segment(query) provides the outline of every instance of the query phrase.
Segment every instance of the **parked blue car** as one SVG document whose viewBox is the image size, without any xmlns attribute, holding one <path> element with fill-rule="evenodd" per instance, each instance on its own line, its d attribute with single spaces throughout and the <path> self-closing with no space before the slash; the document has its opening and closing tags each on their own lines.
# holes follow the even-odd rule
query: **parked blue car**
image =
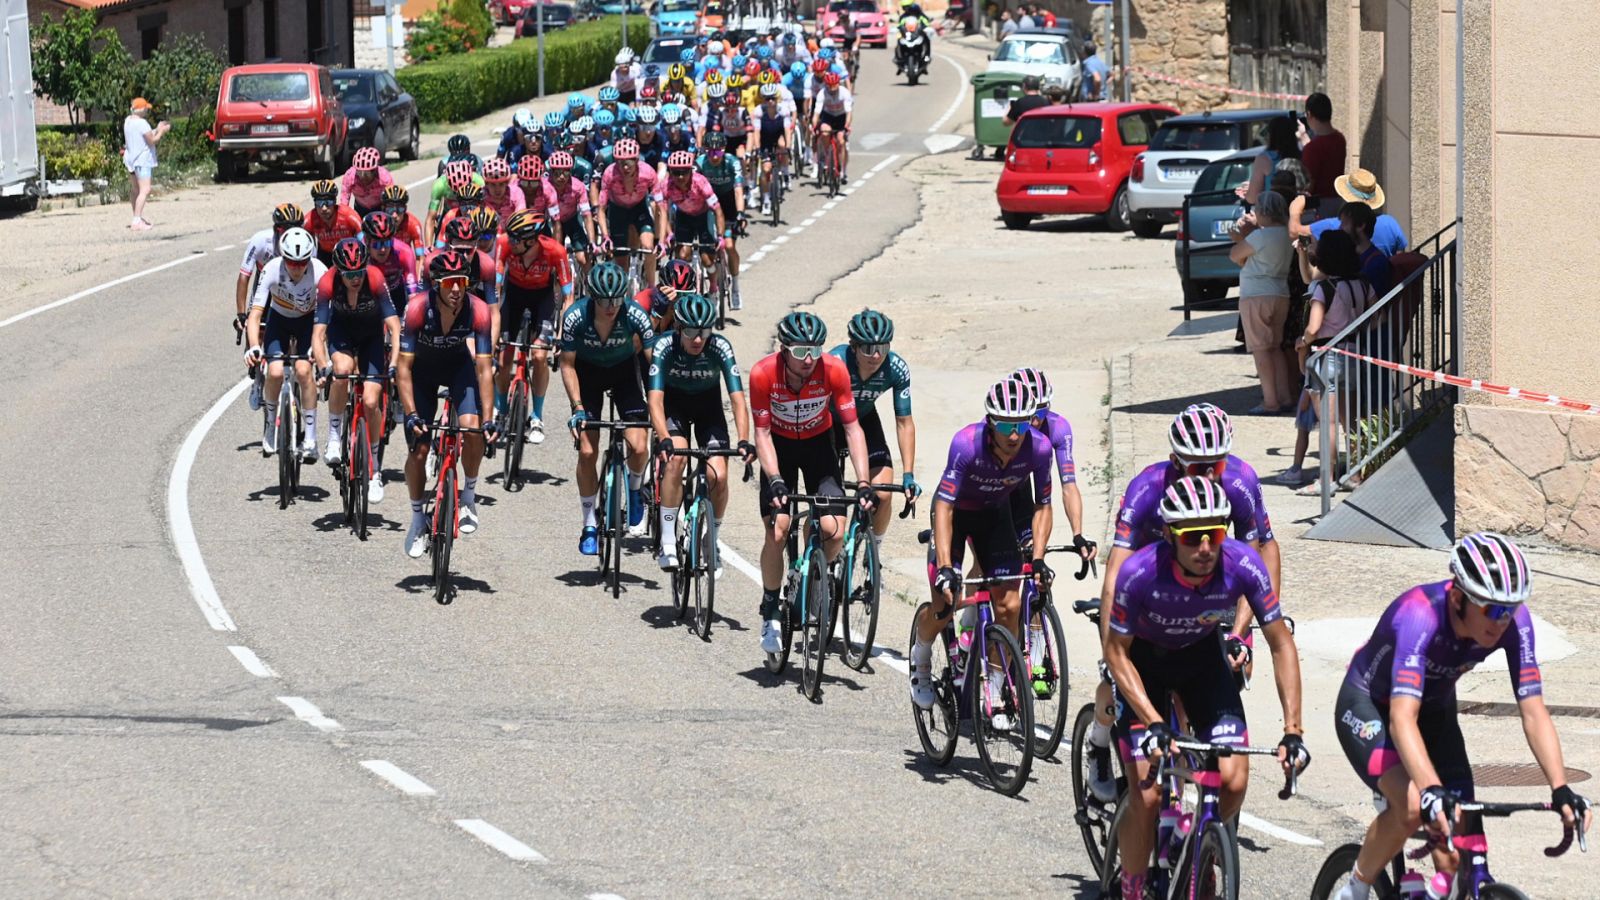
<svg viewBox="0 0 1600 900">
<path fill-rule="evenodd" d="M 1255 147 L 1207 164 L 1201 173 L 1189 198 L 1187 217 L 1180 220 L 1177 237 L 1174 243 L 1174 257 L 1186 304 L 1219 299 L 1239 283 L 1240 268 L 1228 257 L 1232 244 L 1231 227 L 1245 211 L 1244 203 L 1233 191 L 1247 182 L 1256 157 L 1266 151 L 1261 147 Z"/>
<path fill-rule="evenodd" d="M 624 6 L 623 2 L 603 2 L 599 4 L 598 8 L 601 13 L 607 15 L 619 15 L 623 12 Z M 637 2 L 631 2 L 627 4 L 627 11 L 629 15 L 638 15 L 644 13 L 644 8 L 642 4 Z"/>
<path fill-rule="evenodd" d="M 657 36 L 693 34 L 695 28 L 700 0 L 659 0 L 654 5 L 652 13 Z"/>
</svg>

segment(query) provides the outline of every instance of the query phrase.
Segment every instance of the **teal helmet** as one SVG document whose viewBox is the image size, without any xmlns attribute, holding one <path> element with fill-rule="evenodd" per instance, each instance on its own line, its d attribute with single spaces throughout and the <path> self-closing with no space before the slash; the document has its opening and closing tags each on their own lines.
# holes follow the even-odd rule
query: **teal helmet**
<svg viewBox="0 0 1600 900">
<path fill-rule="evenodd" d="M 592 268 L 586 280 L 589 296 L 602 300 L 620 300 L 628 294 L 628 278 L 623 269 L 615 263 L 607 261 L 599 263 Z"/>
<path fill-rule="evenodd" d="M 780 343 L 785 346 L 805 345 L 814 346 L 824 344 L 827 338 L 827 328 L 820 318 L 808 311 L 797 311 L 787 314 L 780 322 L 777 330 Z"/>
<path fill-rule="evenodd" d="M 850 342 L 860 344 L 880 344 L 892 342 L 894 334 L 893 322 L 886 316 L 876 310 L 864 309 L 851 318 L 848 325 L 848 333 Z"/>
<path fill-rule="evenodd" d="M 678 293 L 673 310 L 675 319 L 679 328 L 712 328 L 715 320 L 716 310 L 710 300 L 700 293 L 686 291 Z"/>
</svg>

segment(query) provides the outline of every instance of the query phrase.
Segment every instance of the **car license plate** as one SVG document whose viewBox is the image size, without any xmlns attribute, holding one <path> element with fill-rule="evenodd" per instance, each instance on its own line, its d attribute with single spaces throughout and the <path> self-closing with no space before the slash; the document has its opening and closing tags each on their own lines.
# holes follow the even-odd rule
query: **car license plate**
<svg viewBox="0 0 1600 900">
<path fill-rule="evenodd" d="M 1200 169 L 1189 167 L 1169 167 L 1164 170 L 1165 176 L 1170 179 L 1180 179 L 1184 180 L 1197 179 L 1200 174 Z"/>
<path fill-rule="evenodd" d="M 1064 195 L 1069 193 L 1069 187 L 1062 185 L 1056 186 L 1047 185 L 1043 186 L 1030 186 L 1027 190 L 1027 194 L 1032 195 Z"/>
<path fill-rule="evenodd" d="M 258 124 L 251 127 L 252 133 L 257 134 L 287 134 L 290 127 L 286 124 Z"/>
<path fill-rule="evenodd" d="M 1213 229 L 1213 236 L 1216 238 L 1230 238 L 1232 233 L 1233 221 L 1229 219 L 1224 219 L 1214 222 Z"/>
</svg>

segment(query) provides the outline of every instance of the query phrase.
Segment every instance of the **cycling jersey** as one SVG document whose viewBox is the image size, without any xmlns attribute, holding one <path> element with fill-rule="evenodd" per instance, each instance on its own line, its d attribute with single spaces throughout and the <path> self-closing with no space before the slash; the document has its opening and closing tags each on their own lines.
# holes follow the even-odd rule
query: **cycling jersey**
<svg viewBox="0 0 1600 900">
<path fill-rule="evenodd" d="M 430 190 L 430 197 L 429 210 L 431 211 L 441 206 L 448 200 L 452 200 L 454 195 L 448 184 L 448 179 L 442 175 L 436 178 Z M 486 185 L 480 173 L 474 172 L 471 177 L 472 183 L 480 187 Z"/>
<path fill-rule="evenodd" d="M 488 356 L 492 353 L 491 316 L 488 305 L 475 295 L 469 295 L 447 330 L 444 326 L 439 309 L 431 290 L 413 295 L 407 305 L 402 324 L 400 353 L 432 362 L 457 360 L 469 363 L 472 356 Z"/>
<path fill-rule="evenodd" d="M 680 212 L 691 215 L 701 215 L 718 206 L 719 202 L 715 191 L 707 178 L 698 172 L 693 172 L 687 187 L 682 188 L 670 177 L 657 183 L 653 195 L 653 200 L 658 203 L 665 202 L 675 206 Z"/>
<path fill-rule="evenodd" d="M 321 211 L 314 209 L 305 217 L 304 228 L 315 237 L 321 252 L 330 253 L 339 240 L 355 236 L 361 232 L 362 225 L 360 217 L 349 206 L 339 205 L 325 218 Z"/>
<path fill-rule="evenodd" d="M 701 127 L 708 131 L 720 130 L 731 139 L 743 137 L 749 130 L 748 112 L 741 106 L 725 107 L 715 110 L 707 110 L 701 115 L 700 122 Z"/>
<path fill-rule="evenodd" d="M 885 393 L 893 393 L 894 414 L 898 417 L 910 416 L 912 412 L 909 365 L 894 351 L 889 351 L 887 357 L 871 377 L 863 380 L 860 375 L 857 356 L 848 344 L 841 344 L 830 351 L 831 355 L 843 361 L 850 376 L 853 392 L 860 414 L 875 413 L 875 401 Z"/>
<path fill-rule="evenodd" d="M 760 134 L 762 148 L 776 147 L 779 139 L 788 131 L 788 122 L 781 106 L 769 115 L 766 104 L 758 104 L 752 115 L 753 128 Z"/>
<path fill-rule="evenodd" d="M 527 208 L 528 202 L 521 188 L 516 184 L 506 183 L 504 187 L 504 192 L 499 199 L 495 198 L 489 189 L 484 190 L 483 206 L 495 212 L 499 218 L 502 228 L 507 220 L 516 212 Z"/>
<path fill-rule="evenodd" d="M 416 260 L 413 248 L 407 243 L 397 237 L 389 241 L 390 250 L 386 258 L 380 261 L 372 254 L 370 238 L 364 235 L 362 239 L 368 246 L 370 264 L 380 270 L 392 297 L 407 297 L 416 292 L 419 286 L 416 277 Z"/>
<path fill-rule="evenodd" d="M 750 405 L 755 426 L 770 430 L 774 436 L 790 439 L 807 439 L 829 432 L 835 414 L 846 424 L 857 422 L 857 412 L 848 374 L 842 362 L 825 353 L 798 389 L 789 387 L 781 350 L 760 360 L 750 371 Z"/>
<path fill-rule="evenodd" d="M 269 261 L 278 255 L 276 230 L 270 227 L 256 232 L 247 242 L 240 268 L 240 274 L 245 275 L 259 274 Z"/>
<path fill-rule="evenodd" d="M 381 166 L 376 171 L 376 177 L 370 182 L 363 184 L 354 168 L 347 170 L 342 179 L 341 204 L 371 210 L 381 209 L 383 191 L 395 183 L 390 171 Z"/>
<path fill-rule="evenodd" d="M 423 235 L 421 222 L 415 215 L 407 212 L 403 221 L 396 220 L 395 239 L 403 241 L 415 249 L 423 246 Z"/>
<path fill-rule="evenodd" d="M 558 282 L 565 290 L 570 290 L 571 280 L 570 268 L 567 264 L 567 253 L 562 245 L 549 236 L 539 235 L 536 240 L 540 251 L 529 261 L 525 260 L 524 255 L 511 250 L 509 235 L 502 234 L 497 238 L 495 253 L 502 283 L 520 288 L 533 289 L 547 288 Z"/>
<path fill-rule="evenodd" d="M 497 285 L 499 270 L 498 265 L 490 254 L 478 249 L 467 251 L 459 251 L 468 255 L 472 268 L 470 272 L 474 284 L 482 288 L 483 293 L 478 296 L 491 308 L 498 303 Z M 422 262 L 420 268 L 425 274 L 429 271 L 431 262 L 442 250 L 437 249 L 427 253 Z"/>
<path fill-rule="evenodd" d="M 376 266 L 369 266 L 365 273 L 366 277 L 355 301 L 351 303 L 340 273 L 330 269 L 318 280 L 315 324 L 338 328 L 347 338 L 381 332 L 384 320 L 397 314 L 383 274 Z"/>
<path fill-rule="evenodd" d="M 666 157 L 667 152 L 666 144 L 659 131 L 655 131 L 652 141 L 646 142 L 641 138 L 637 140 L 640 146 L 640 154 L 641 166 L 648 166 L 652 168 L 659 166 Z"/>
<path fill-rule="evenodd" d="M 951 442 L 946 467 L 936 491 L 936 498 L 952 505 L 958 510 L 975 510 L 1006 505 L 1010 494 L 1026 479 L 1031 478 L 1036 503 L 1048 506 L 1051 500 L 1050 448 L 1046 438 L 1029 427 L 1017 452 L 1008 462 L 1001 463 L 994 454 L 986 423 L 979 422 L 965 427 L 954 436 Z"/>
<path fill-rule="evenodd" d="M 1148 466 L 1130 481 L 1122 499 L 1118 514 L 1114 546 L 1126 549 L 1136 549 L 1151 543 L 1164 542 L 1165 526 L 1158 512 L 1161 498 L 1167 488 L 1183 474 L 1167 460 Z M 1247 463 L 1231 455 L 1225 458 L 1222 485 L 1232 508 L 1230 519 L 1234 527 L 1234 537 L 1242 541 L 1266 543 L 1274 538 L 1256 474 Z"/>
<path fill-rule="evenodd" d="M 699 354 L 690 354 L 680 346 L 676 332 L 669 331 L 658 335 L 652 343 L 652 359 L 648 374 L 648 390 L 699 394 L 716 391 L 720 379 L 730 394 L 742 392 L 743 386 L 731 343 L 721 333 L 710 336 Z"/>
<path fill-rule="evenodd" d="M 592 161 L 583 156 L 575 155 L 571 178 L 587 186 L 591 183 L 595 175 L 595 167 Z"/>
<path fill-rule="evenodd" d="M 1075 465 L 1073 457 L 1073 433 L 1070 425 L 1064 417 L 1053 411 L 1047 410 L 1042 414 L 1043 424 L 1042 430 L 1052 446 L 1060 480 L 1063 485 L 1075 483 Z"/>
<path fill-rule="evenodd" d="M 1470 638 L 1457 637 L 1449 620 L 1448 590 L 1451 580 L 1415 586 L 1394 600 L 1383 613 L 1366 644 L 1356 652 L 1347 670 L 1346 683 L 1360 688 L 1385 708 L 1394 696 L 1414 697 L 1426 706 L 1456 706 L 1455 685 L 1461 676 L 1499 650 L 1505 652 L 1513 690 L 1519 700 L 1542 694 L 1542 679 L 1537 661 L 1531 618 L 1526 606 L 1519 605 L 1499 642 L 1491 647 L 1483 647 Z"/>
<path fill-rule="evenodd" d="M 843 86 L 833 89 L 823 89 L 817 96 L 821 113 L 831 116 L 839 116 L 851 113 L 853 109 L 853 101 L 851 91 Z"/>
<path fill-rule="evenodd" d="M 1225 539 L 1218 551 L 1219 558 L 1212 574 L 1200 585 L 1192 585 L 1180 575 L 1172 546 L 1164 541 L 1148 545 L 1135 552 L 1119 570 L 1108 627 L 1119 635 L 1130 636 L 1170 650 L 1191 646 L 1214 633 L 1225 619 L 1231 620 L 1238 598 L 1243 594 L 1261 625 L 1281 620 L 1282 612 L 1263 560 L 1255 550 L 1243 541 Z"/>
<path fill-rule="evenodd" d="M 625 183 L 619 166 L 614 163 L 607 167 L 601 180 L 600 201 L 602 206 L 634 207 L 644 202 L 655 187 L 656 175 L 653 168 L 642 165 L 638 166 L 636 175 L 631 186 Z"/>
<path fill-rule="evenodd" d="M 312 259 L 299 279 L 291 280 L 281 257 L 276 257 L 266 264 L 257 283 L 251 304 L 255 308 L 266 309 L 270 303 L 272 315 L 291 318 L 302 318 L 314 312 L 317 300 L 318 285 L 328 269 L 320 260 Z"/>
<path fill-rule="evenodd" d="M 560 350 L 565 354 L 570 354 L 578 361 L 602 367 L 611 367 L 626 362 L 639 352 L 634 346 L 634 339 L 639 338 L 641 348 L 650 346 L 655 334 L 653 324 L 648 312 L 633 302 L 624 302 L 616 317 L 608 334 L 602 337 L 596 327 L 594 306 L 591 299 L 586 297 L 572 304 L 562 318 Z"/>
<path fill-rule="evenodd" d="M 565 189 L 558 188 L 553 182 L 546 181 L 550 194 L 555 199 L 553 215 L 560 221 L 565 222 L 582 213 L 591 213 L 589 194 L 584 183 L 575 176 L 569 178 Z"/>
<path fill-rule="evenodd" d="M 697 171 L 718 191 L 730 190 L 734 187 L 743 185 L 742 166 L 736 155 L 729 153 L 723 153 L 720 162 L 713 161 L 707 153 L 701 153 L 697 159 Z"/>
</svg>

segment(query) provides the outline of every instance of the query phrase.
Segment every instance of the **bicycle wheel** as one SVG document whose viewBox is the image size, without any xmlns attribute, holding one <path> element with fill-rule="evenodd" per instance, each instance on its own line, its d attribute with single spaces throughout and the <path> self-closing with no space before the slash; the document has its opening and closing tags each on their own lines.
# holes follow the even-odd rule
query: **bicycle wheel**
<svg viewBox="0 0 1600 900">
<path fill-rule="evenodd" d="M 620 597 L 620 573 L 623 540 L 627 527 L 624 499 L 627 491 L 624 469 L 620 459 L 614 459 L 608 473 L 609 488 L 606 493 L 608 538 L 606 550 L 609 554 L 608 569 L 608 586 L 614 599 Z"/>
<path fill-rule="evenodd" d="M 1054 757 L 1065 735 L 1067 715 L 1068 684 L 1064 633 L 1058 614 L 1051 603 L 1033 608 L 1029 625 L 1029 654 L 1035 718 L 1034 741 L 1035 756 L 1042 759 Z"/>
<path fill-rule="evenodd" d="M 994 789 L 1007 796 L 1015 796 L 1027 782 L 1033 756 L 1033 711 L 1025 657 L 1016 640 L 1004 626 L 992 623 L 985 627 L 984 635 L 989 658 L 970 668 L 977 672 L 978 682 L 974 696 L 974 734 L 983 766 Z"/>
<path fill-rule="evenodd" d="M 330 466 L 330 472 L 339 489 L 342 510 L 345 524 L 354 528 L 355 502 L 352 479 L 349 473 L 354 471 L 353 453 L 347 452 L 344 462 Z M 347 419 L 345 424 L 341 426 L 340 433 L 337 438 L 348 451 L 353 449 L 349 437 L 353 419 Z M 335 435 L 330 434 L 330 442 L 334 439 Z"/>
<path fill-rule="evenodd" d="M 346 465 L 345 480 L 352 499 L 352 524 L 358 540 L 366 541 L 368 537 L 369 480 L 372 474 L 370 463 L 370 445 L 366 421 L 364 417 L 354 428 Z"/>
<path fill-rule="evenodd" d="M 932 672 L 936 697 L 934 705 L 925 711 L 912 702 L 911 706 L 919 739 L 924 752 L 937 767 L 947 765 L 953 757 L 959 735 L 959 719 L 956 690 L 950 664 L 948 631 L 941 631 L 933 648 Z M 931 615 L 931 604 L 924 602 L 913 617 L 913 622 L 924 615 Z M 915 624 L 913 628 L 908 649 L 916 643 Z"/>
<path fill-rule="evenodd" d="M 1104 853 L 1104 857 L 1099 873 L 1101 881 L 1101 897 L 1110 900 L 1158 900 L 1166 895 L 1161 891 L 1156 878 L 1156 868 L 1147 860 L 1151 877 L 1147 879 L 1144 898 L 1124 898 L 1121 889 L 1121 875 L 1124 869 L 1120 859 L 1118 834 L 1123 818 L 1127 813 L 1126 808 L 1120 808 L 1113 817 L 1107 830 L 1108 838 Z"/>
<path fill-rule="evenodd" d="M 513 384 L 511 394 L 507 404 L 507 419 L 504 433 L 506 446 L 502 461 L 504 488 L 508 491 L 518 490 L 522 487 L 521 464 L 526 434 L 531 391 L 526 382 L 518 380 Z"/>
<path fill-rule="evenodd" d="M 456 517 L 456 473 L 453 467 L 442 474 L 434 512 L 431 545 L 433 557 L 434 598 L 440 605 L 448 605 L 451 601 L 449 578 L 449 566 L 455 531 Z"/>
<path fill-rule="evenodd" d="M 839 611 L 845 647 L 843 659 L 847 666 L 858 671 L 863 669 L 872 654 L 879 612 L 880 589 L 877 550 L 870 526 L 863 525 L 856 529 L 853 537 L 845 549 L 846 555 L 843 568 L 843 602 Z"/>
<path fill-rule="evenodd" d="M 770 178 L 770 187 L 772 211 L 770 224 L 774 227 L 778 227 L 781 221 L 782 185 L 782 176 L 774 165 Z"/>
<path fill-rule="evenodd" d="M 1088 791 L 1088 767 L 1090 763 L 1087 751 L 1088 732 L 1094 721 L 1094 706 L 1092 702 L 1081 707 L 1074 724 L 1070 746 L 1071 760 L 1071 780 L 1075 809 L 1074 818 L 1082 836 L 1085 849 L 1094 870 L 1098 873 L 1103 866 L 1111 823 L 1117 808 L 1117 802 L 1103 803 Z"/>
<path fill-rule="evenodd" d="M 292 403 L 280 400 L 277 427 L 277 447 L 279 478 L 279 509 L 285 509 L 293 501 L 296 488 L 297 479 L 295 469 L 299 460 L 299 451 L 294 439 L 296 434 L 295 419 L 299 417 Z M 292 378 L 292 373 L 286 372 L 284 376 L 286 381 Z"/>
<path fill-rule="evenodd" d="M 1493 883 L 1482 886 L 1478 893 L 1479 900 L 1530 900 L 1529 896 L 1520 890 L 1508 884 L 1502 883 Z"/>
<path fill-rule="evenodd" d="M 669 574 L 676 620 L 683 621 L 688 614 L 690 606 L 691 581 L 697 547 L 693 530 L 696 524 L 694 517 L 697 513 L 697 507 L 691 503 L 683 509 L 675 522 L 673 538 L 678 559 L 678 567 Z M 695 626 L 691 623 L 692 632 Z"/>
<path fill-rule="evenodd" d="M 694 525 L 693 549 L 694 564 L 691 574 L 693 585 L 695 613 L 694 630 L 703 640 L 709 640 L 714 610 L 716 572 L 720 551 L 718 545 L 718 531 L 711 502 L 707 499 L 700 499 Z"/>
<path fill-rule="evenodd" d="M 716 283 L 716 298 L 717 308 L 716 329 L 721 330 L 726 329 L 726 318 L 731 292 L 731 287 L 725 253 L 719 253 L 715 271 Z"/>
<path fill-rule="evenodd" d="M 1359 844 L 1351 843 L 1340 846 L 1331 852 L 1318 872 L 1311 891 L 1310 900 L 1331 900 L 1338 895 L 1348 881 L 1361 848 Z M 1390 900 L 1395 897 L 1392 881 L 1386 867 L 1373 882 L 1371 896 L 1376 900 Z M 1518 892 L 1507 896 L 1515 898 L 1525 896 Z M 1480 897 L 1493 896 L 1481 892 Z"/>
<path fill-rule="evenodd" d="M 816 702 L 820 700 L 821 682 L 826 659 L 831 617 L 832 593 L 823 556 L 820 552 L 809 552 L 800 594 L 803 599 L 801 607 L 802 690 L 806 699 Z"/>
<path fill-rule="evenodd" d="M 1197 841 L 1191 841 L 1190 845 L 1194 850 L 1194 866 L 1186 859 L 1176 874 L 1178 895 L 1201 900 L 1237 900 L 1239 894 L 1237 848 L 1232 835 L 1222 821 L 1210 821 Z"/>
</svg>

